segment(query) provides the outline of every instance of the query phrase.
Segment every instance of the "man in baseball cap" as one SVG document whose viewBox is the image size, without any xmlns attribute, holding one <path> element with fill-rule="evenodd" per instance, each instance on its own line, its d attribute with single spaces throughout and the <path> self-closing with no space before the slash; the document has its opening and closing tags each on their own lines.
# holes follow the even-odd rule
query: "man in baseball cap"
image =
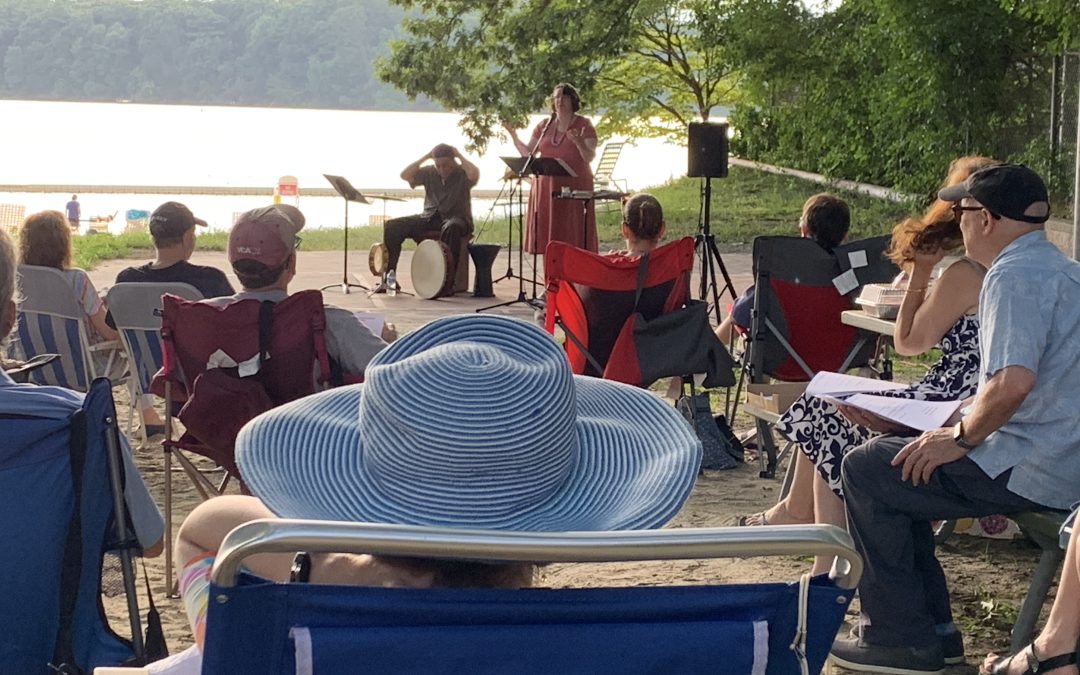
<svg viewBox="0 0 1080 675">
<path fill-rule="evenodd" d="M 188 207 L 178 202 L 170 201 L 159 206 L 151 215 L 149 229 L 156 254 L 155 260 L 136 266 L 128 267 L 120 271 L 116 278 L 116 283 L 185 283 L 194 287 L 206 298 L 232 295 L 235 291 L 224 273 L 215 267 L 191 264 L 189 261 L 196 247 L 196 226 L 207 227 L 206 221 L 195 217 Z M 164 422 L 153 407 L 153 395 L 147 395 L 140 400 L 139 405 L 147 438 L 164 432 Z M 110 315 L 107 319 L 112 326 Z"/>
<path fill-rule="evenodd" d="M 935 558 L 931 521 L 1071 507 L 1080 493 L 1080 427 L 1074 410 L 1080 387 L 1075 371 L 1080 352 L 1080 265 L 1048 241 L 1043 227 L 1050 213 L 1047 189 L 1039 175 L 1025 166 L 1005 164 L 983 168 L 958 185 L 943 189 L 937 196 L 953 203 L 968 257 L 987 268 L 978 308 L 981 351 L 980 380 L 977 392 L 945 426 L 916 435 L 884 434 L 852 450 L 843 460 L 842 475 L 848 520 L 856 545 L 867 566 L 859 587 L 862 616 L 856 637 L 835 641 L 831 653 L 834 663 L 857 672 L 938 673 L 944 668 L 943 644 L 962 642 L 954 622 L 939 623 L 950 602 L 944 572 Z M 1054 652 L 1037 654 L 1027 647 L 1019 653 L 1016 664 L 1043 662 L 1048 671 L 1060 665 Z M 1008 656 L 992 667 L 994 672 L 1012 672 Z"/>
<path fill-rule="evenodd" d="M 229 235 L 228 259 L 243 288 L 241 292 L 230 297 L 211 300 L 211 304 L 222 305 L 245 299 L 279 302 L 289 296 L 288 286 L 296 274 L 297 257 L 296 251 L 301 242 L 300 231 L 305 226 L 305 217 L 299 209 L 290 205 L 276 204 L 251 210 L 240 215 Z M 381 337 L 375 335 L 350 311 L 327 304 L 325 336 L 329 355 L 347 377 L 362 374 L 371 358 L 397 336 L 392 324 L 386 323 Z"/>
</svg>

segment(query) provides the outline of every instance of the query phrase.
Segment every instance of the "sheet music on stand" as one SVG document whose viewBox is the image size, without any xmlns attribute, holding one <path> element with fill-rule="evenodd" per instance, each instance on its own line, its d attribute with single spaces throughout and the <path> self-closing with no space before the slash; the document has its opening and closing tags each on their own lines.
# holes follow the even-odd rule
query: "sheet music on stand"
<svg viewBox="0 0 1080 675">
<path fill-rule="evenodd" d="M 370 201 L 361 193 L 345 178 L 341 176 L 327 174 L 323 174 L 338 194 L 348 201 L 366 204 L 370 204 Z"/>
<path fill-rule="evenodd" d="M 565 177 L 577 177 L 576 172 L 563 160 L 559 158 L 538 156 L 534 157 L 514 157 L 504 156 L 499 158 L 518 176 L 527 175 L 535 175 Z"/>
</svg>

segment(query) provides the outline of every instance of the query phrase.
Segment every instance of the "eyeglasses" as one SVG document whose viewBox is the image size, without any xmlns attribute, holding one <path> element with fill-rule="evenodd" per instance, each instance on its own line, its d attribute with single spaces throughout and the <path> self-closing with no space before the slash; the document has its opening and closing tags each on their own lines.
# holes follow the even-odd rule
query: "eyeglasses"
<svg viewBox="0 0 1080 675">
<path fill-rule="evenodd" d="M 980 211 L 986 208 L 982 206 L 964 206 L 959 203 L 954 203 L 952 206 L 952 212 L 957 222 L 961 220 L 965 211 Z"/>
<path fill-rule="evenodd" d="M 294 250 L 298 250 L 300 247 L 302 240 L 303 239 L 299 236 L 294 235 Z"/>
</svg>

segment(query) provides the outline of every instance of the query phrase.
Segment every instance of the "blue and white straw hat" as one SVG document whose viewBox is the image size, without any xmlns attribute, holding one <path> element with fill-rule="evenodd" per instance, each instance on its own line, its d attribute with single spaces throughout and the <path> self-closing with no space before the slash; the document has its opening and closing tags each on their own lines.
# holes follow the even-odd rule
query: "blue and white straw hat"
<svg viewBox="0 0 1080 675">
<path fill-rule="evenodd" d="M 656 528 L 673 518 L 692 491 L 701 457 L 701 445 L 682 417 L 653 394 L 618 383 L 572 375 L 565 356 L 549 335 L 530 323 L 505 317 L 468 315 L 437 319 L 384 349 L 368 366 L 365 384 L 334 389 L 276 408 L 245 426 L 237 441 L 237 460 L 248 487 L 281 517 L 523 531 L 585 531 Z"/>
</svg>

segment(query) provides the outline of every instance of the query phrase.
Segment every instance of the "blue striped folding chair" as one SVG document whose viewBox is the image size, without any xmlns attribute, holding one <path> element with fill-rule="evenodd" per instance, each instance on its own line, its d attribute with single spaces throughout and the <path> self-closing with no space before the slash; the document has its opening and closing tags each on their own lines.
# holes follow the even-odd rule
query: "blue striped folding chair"
<svg viewBox="0 0 1080 675">
<path fill-rule="evenodd" d="M 169 293 L 191 301 L 203 299 L 201 292 L 190 284 L 175 282 L 166 283 L 128 282 L 115 285 L 108 290 L 107 303 L 124 349 L 128 357 L 132 376 L 130 383 L 131 392 L 127 433 L 130 438 L 138 405 L 139 398 L 150 393 L 150 383 L 155 373 L 161 368 L 163 361 L 160 331 L 161 323 L 162 294 Z M 144 427 L 140 432 L 144 443 L 148 440 Z"/>
<path fill-rule="evenodd" d="M 38 384 L 59 386 L 86 393 L 91 381 L 98 377 L 107 376 L 116 360 L 123 357 L 121 345 L 117 340 L 90 344 L 85 319 L 85 312 L 75 297 L 73 289 L 61 271 L 51 268 L 19 264 L 18 271 L 23 298 L 19 312 L 16 339 L 12 340 L 10 355 L 14 358 L 25 361 L 43 354 L 58 354 L 60 358 L 32 373 L 29 380 Z M 121 384 L 120 379 L 112 384 Z"/>
<path fill-rule="evenodd" d="M 320 672 L 441 673 L 741 673 L 759 675 L 820 673 L 860 576 L 863 564 L 846 533 L 832 526 L 792 526 L 573 533 L 524 533 L 292 520 L 262 520 L 236 527 L 224 540 L 213 568 L 202 674 L 245 673 L 284 674 Z M 498 589 L 352 587 L 302 583 L 270 583 L 241 572 L 242 561 L 251 554 L 300 550 L 510 562 L 595 562 L 814 554 L 836 556 L 832 575 L 775 583 L 614 588 Z"/>
</svg>

